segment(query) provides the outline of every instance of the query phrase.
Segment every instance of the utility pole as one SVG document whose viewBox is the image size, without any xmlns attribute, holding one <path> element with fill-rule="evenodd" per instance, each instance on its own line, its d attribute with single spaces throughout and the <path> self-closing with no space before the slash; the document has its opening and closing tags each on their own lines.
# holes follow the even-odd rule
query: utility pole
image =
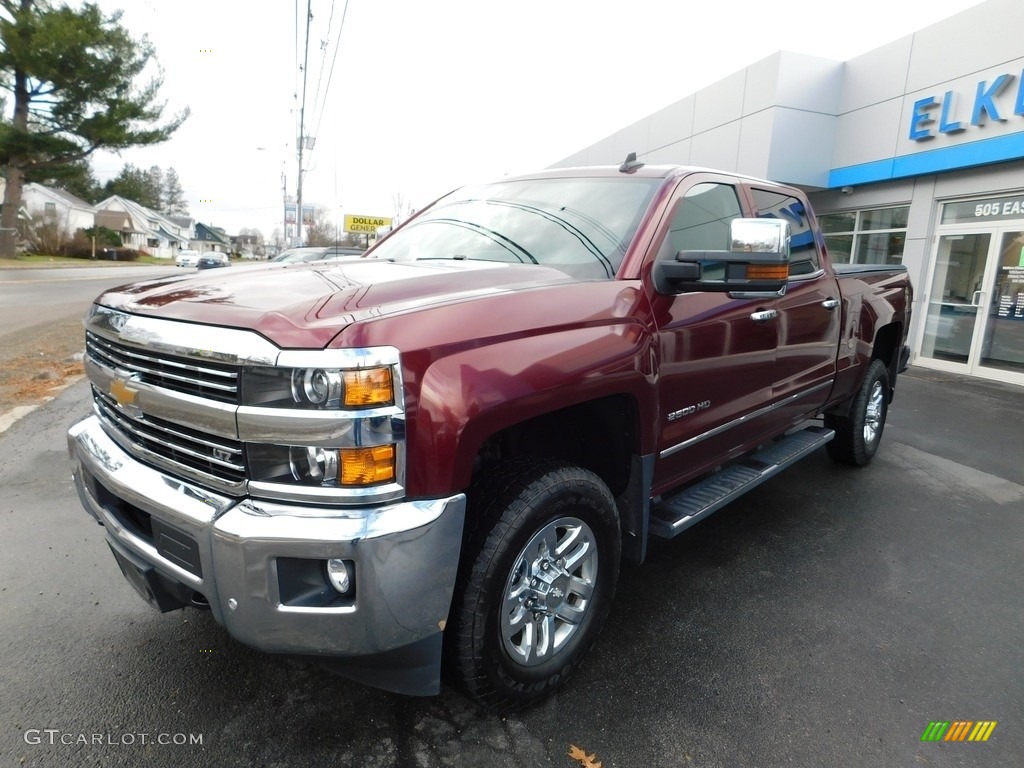
<svg viewBox="0 0 1024 768">
<path fill-rule="evenodd" d="M 297 245 L 302 247 L 303 207 L 302 195 L 303 183 L 303 150 L 307 138 L 304 134 L 304 115 L 308 66 L 309 38 L 310 23 L 312 18 L 311 5 L 311 0 L 307 0 L 306 23 L 306 29 L 304 51 L 302 101 L 300 107 L 300 118 L 298 142 L 297 208 Z"/>
<path fill-rule="evenodd" d="M 281 177 L 283 197 L 283 227 L 282 232 L 284 241 L 288 243 L 287 201 L 287 181 L 286 174 L 282 171 Z"/>
<path fill-rule="evenodd" d="M 302 246 L 302 231 L 303 223 L 302 200 L 302 184 L 303 172 L 302 165 L 304 136 L 299 135 L 298 158 L 297 202 L 297 210 L 296 214 L 297 218 L 297 239 L 296 246 Z"/>
</svg>

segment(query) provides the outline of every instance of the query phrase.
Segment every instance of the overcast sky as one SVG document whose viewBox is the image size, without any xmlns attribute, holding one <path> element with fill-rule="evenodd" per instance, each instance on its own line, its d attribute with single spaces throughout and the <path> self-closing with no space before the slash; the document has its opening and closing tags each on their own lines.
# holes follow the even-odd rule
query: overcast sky
<svg viewBox="0 0 1024 768">
<path fill-rule="evenodd" d="M 304 134 L 315 137 L 315 148 L 305 164 L 304 202 L 327 207 L 334 214 L 394 215 L 396 197 L 415 208 L 464 183 L 543 168 L 625 126 L 781 49 L 844 61 L 977 4 L 980 0 L 861 0 L 841 3 L 828 0 L 722 0 L 696 3 L 667 0 L 348 0 L 318 0 L 313 0 L 305 91 Z M 296 150 L 302 90 L 306 0 L 300 0 L 298 35 L 294 0 L 99 0 L 104 10 L 124 9 L 122 24 L 136 37 L 148 35 L 162 67 L 168 115 L 188 106 L 192 115 L 171 141 L 154 148 L 95 156 L 93 163 L 99 181 L 115 175 L 124 163 L 176 168 L 194 219 L 236 232 L 243 227 L 258 227 L 268 239 L 283 217 L 282 173 L 290 196 L 296 192 Z"/>
</svg>

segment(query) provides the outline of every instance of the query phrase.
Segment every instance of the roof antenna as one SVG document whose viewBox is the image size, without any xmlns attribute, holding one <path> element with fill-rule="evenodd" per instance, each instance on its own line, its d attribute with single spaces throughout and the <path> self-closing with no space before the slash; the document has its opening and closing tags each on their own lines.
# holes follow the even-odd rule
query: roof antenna
<svg viewBox="0 0 1024 768">
<path fill-rule="evenodd" d="M 637 161 L 637 156 L 635 152 L 631 152 L 627 156 L 626 160 L 619 166 L 619 171 L 625 173 L 632 173 L 644 166 L 644 162 Z"/>
</svg>

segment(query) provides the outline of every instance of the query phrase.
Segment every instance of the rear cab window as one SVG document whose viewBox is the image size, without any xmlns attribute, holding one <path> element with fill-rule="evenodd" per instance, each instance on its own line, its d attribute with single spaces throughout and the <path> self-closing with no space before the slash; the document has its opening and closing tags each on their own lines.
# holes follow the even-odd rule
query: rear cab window
<svg viewBox="0 0 1024 768">
<path fill-rule="evenodd" d="M 799 199 L 791 195 L 750 186 L 750 190 L 758 217 L 783 219 L 789 222 L 791 233 L 790 278 L 816 274 L 821 268 L 821 262 L 814 230 L 806 205 Z"/>
</svg>

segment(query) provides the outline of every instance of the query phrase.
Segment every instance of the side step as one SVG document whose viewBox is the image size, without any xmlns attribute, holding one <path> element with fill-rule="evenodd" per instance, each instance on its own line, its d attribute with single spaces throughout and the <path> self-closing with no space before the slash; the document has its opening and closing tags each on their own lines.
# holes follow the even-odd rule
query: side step
<svg viewBox="0 0 1024 768">
<path fill-rule="evenodd" d="M 697 522 L 826 444 L 835 436 L 834 431 L 823 427 L 809 427 L 793 433 L 673 496 L 665 497 L 651 506 L 649 533 L 664 538 L 672 538 Z"/>
</svg>

